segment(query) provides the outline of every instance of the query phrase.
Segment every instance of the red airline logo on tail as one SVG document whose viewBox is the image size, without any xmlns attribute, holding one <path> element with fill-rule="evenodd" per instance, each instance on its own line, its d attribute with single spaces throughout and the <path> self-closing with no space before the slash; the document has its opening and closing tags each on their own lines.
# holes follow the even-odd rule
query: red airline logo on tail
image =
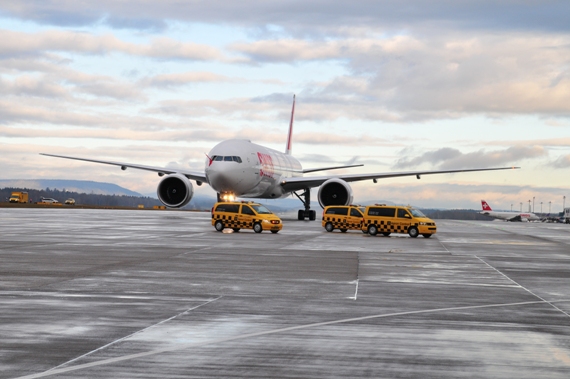
<svg viewBox="0 0 570 379">
<path fill-rule="evenodd" d="M 482 208 L 485 211 L 492 211 L 491 207 L 488 204 L 485 200 L 481 200 Z"/>
</svg>

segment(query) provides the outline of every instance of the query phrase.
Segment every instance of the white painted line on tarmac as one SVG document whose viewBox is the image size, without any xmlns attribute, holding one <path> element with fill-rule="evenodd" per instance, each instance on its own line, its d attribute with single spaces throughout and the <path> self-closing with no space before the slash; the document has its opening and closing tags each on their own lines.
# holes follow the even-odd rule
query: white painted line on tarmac
<svg viewBox="0 0 570 379">
<path fill-rule="evenodd" d="M 89 352 L 75 358 L 59 365 L 53 368 L 48 370 L 47 372 L 51 372 L 53 370 L 57 370 L 61 367 L 67 365 L 80 359 L 88 356 L 94 353 L 105 349 L 113 345 L 123 341 L 136 335 L 143 332 L 172 320 L 188 313 L 196 309 L 209 304 L 221 298 L 223 296 L 220 296 L 216 298 L 203 303 L 188 309 L 180 313 L 169 318 L 152 325 L 126 336 L 111 342 L 107 344 Z"/>
<path fill-rule="evenodd" d="M 315 323 L 265 331 L 239 335 L 231 337 L 222 338 L 198 343 L 159 349 L 107 359 L 89 363 L 63 368 L 53 369 L 40 373 L 23 376 L 13 379 L 30 379 L 41 378 L 63 373 L 69 372 L 130 360 L 163 353 L 216 344 L 250 338 L 299 330 L 345 323 L 356 322 L 366 320 L 420 314 L 462 310 L 507 307 L 540 304 L 544 304 L 544 301 L 531 301 L 527 302 L 493 304 L 444 308 L 402 312 L 374 315 Z M 570 300 L 565 300 L 560 302 L 570 302 Z"/>
</svg>

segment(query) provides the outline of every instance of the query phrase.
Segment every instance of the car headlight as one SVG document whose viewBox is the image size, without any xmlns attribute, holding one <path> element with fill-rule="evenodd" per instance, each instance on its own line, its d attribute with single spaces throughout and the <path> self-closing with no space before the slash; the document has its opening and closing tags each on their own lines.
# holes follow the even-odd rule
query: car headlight
<svg viewBox="0 0 570 379">
<path fill-rule="evenodd" d="M 428 224 L 424 222 L 420 222 L 419 225 L 426 225 Z"/>
</svg>

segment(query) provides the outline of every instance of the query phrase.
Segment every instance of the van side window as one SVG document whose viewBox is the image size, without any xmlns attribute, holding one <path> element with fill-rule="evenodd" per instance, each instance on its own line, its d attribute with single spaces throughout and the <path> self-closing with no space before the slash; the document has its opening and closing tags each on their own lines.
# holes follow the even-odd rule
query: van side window
<svg viewBox="0 0 570 379">
<path fill-rule="evenodd" d="M 255 214 L 251 208 L 247 205 L 242 205 L 242 214 L 249 215 L 255 215 Z"/>
<path fill-rule="evenodd" d="M 363 215 L 358 209 L 352 208 L 351 208 L 350 212 L 350 216 L 355 217 L 363 217 Z"/>
<path fill-rule="evenodd" d="M 221 212 L 238 213 L 239 209 L 239 204 L 219 204 L 216 209 L 216 212 Z"/>
<path fill-rule="evenodd" d="M 404 209 L 398 209 L 398 217 L 401 218 L 411 218 L 410 214 Z"/>
<path fill-rule="evenodd" d="M 369 216 L 390 217 L 394 217 L 395 215 L 395 208 L 381 207 L 370 207 L 368 213 Z"/>
<path fill-rule="evenodd" d="M 328 209 L 327 208 L 326 214 L 339 215 L 347 215 L 348 213 L 348 208 L 344 207 L 332 207 Z"/>
</svg>

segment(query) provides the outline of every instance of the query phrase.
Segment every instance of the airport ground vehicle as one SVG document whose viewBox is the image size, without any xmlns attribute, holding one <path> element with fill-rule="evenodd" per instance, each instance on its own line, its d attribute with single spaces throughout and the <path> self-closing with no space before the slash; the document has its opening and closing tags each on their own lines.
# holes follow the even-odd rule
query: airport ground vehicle
<svg viewBox="0 0 570 379">
<path fill-rule="evenodd" d="M 327 232 L 331 232 L 338 228 L 341 232 L 347 232 L 347 230 L 362 230 L 363 212 L 365 207 L 356 205 L 348 205 L 346 206 L 328 206 L 323 209 L 322 225 Z"/>
<path fill-rule="evenodd" d="M 66 199 L 64 203 L 67 205 L 75 205 L 76 201 L 75 203 L 75 199 L 71 198 L 67 198 L 69 199 Z"/>
<path fill-rule="evenodd" d="M 378 204 L 365 207 L 364 218 L 362 225 L 362 230 L 373 236 L 380 233 L 387 237 L 392 233 L 408 233 L 410 237 L 415 238 L 420 234 L 427 238 L 436 233 L 436 225 L 434 221 L 428 218 L 420 211 L 409 206 L 390 206 L 383 204 Z"/>
<path fill-rule="evenodd" d="M 26 203 L 29 201 L 28 192 L 12 192 L 10 197 L 9 200 L 10 203 Z"/>
<path fill-rule="evenodd" d="M 41 201 L 37 203 L 40 204 L 54 204 L 61 205 L 61 203 L 59 201 L 52 198 L 49 198 L 41 197 Z"/>
<path fill-rule="evenodd" d="M 264 230 L 269 230 L 273 233 L 279 232 L 282 228 L 282 223 L 281 219 L 263 205 L 254 202 L 236 201 L 231 202 L 217 202 L 212 209 L 212 224 L 216 230 L 221 232 L 225 228 L 232 228 L 236 233 L 241 229 L 253 229 L 255 233 L 260 233 Z"/>
</svg>

